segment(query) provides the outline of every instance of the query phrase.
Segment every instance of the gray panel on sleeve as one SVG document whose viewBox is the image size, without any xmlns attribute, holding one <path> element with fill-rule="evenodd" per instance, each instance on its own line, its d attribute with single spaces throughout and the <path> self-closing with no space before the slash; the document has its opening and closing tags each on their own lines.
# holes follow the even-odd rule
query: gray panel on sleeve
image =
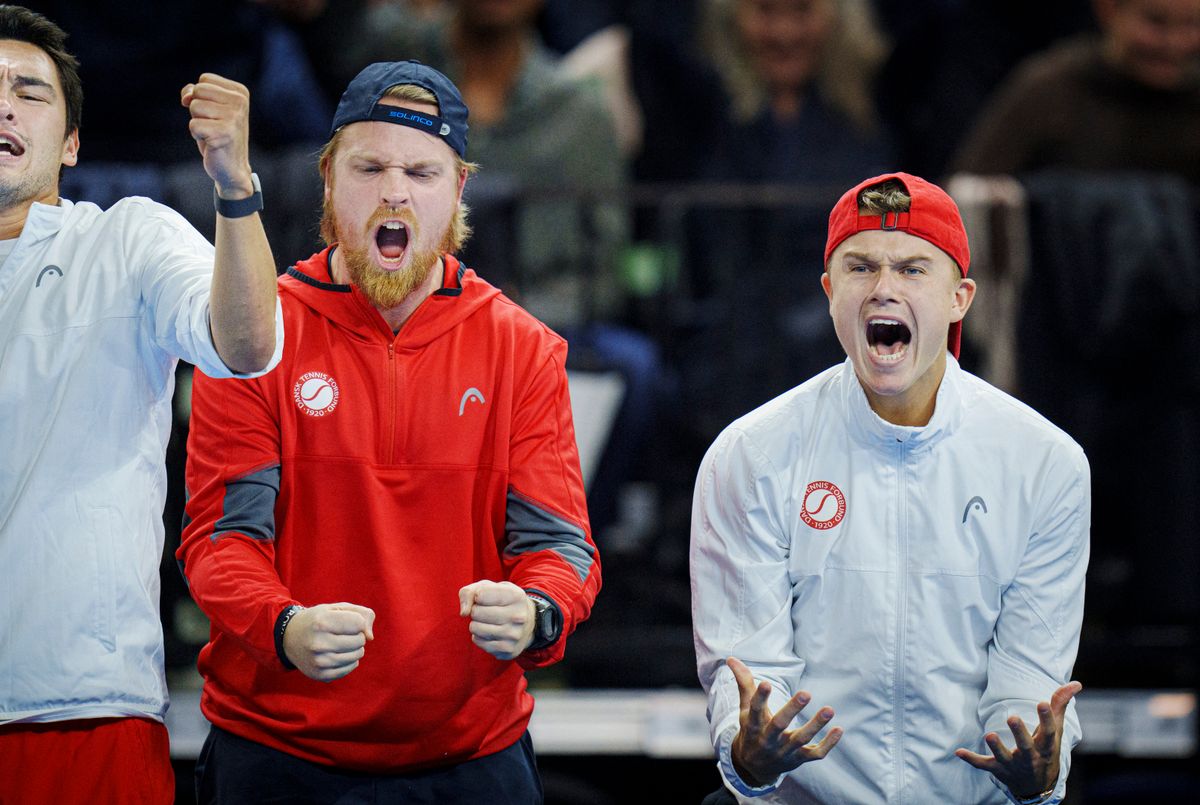
<svg viewBox="0 0 1200 805">
<path fill-rule="evenodd" d="M 280 486 L 280 466 L 276 465 L 249 474 L 226 484 L 222 516 L 216 523 L 210 539 L 215 542 L 228 532 L 237 532 L 261 541 L 273 541 L 275 537 L 274 509 Z"/>
<path fill-rule="evenodd" d="M 588 541 L 582 528 L 545 510 L 510 490 L 507 496 L 506 527 L 507 543 L 504 554 L 509 557 L 544 550 L 557 552 L 575 570 L 581 581 L 585 580 L 593 561 L 595 549 Z"/>
</svg>

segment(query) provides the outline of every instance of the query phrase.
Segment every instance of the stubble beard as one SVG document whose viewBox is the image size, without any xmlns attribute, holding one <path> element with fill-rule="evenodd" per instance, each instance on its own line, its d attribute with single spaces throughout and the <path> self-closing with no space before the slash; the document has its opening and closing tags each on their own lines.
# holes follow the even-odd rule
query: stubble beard
<svg viewBox="0 0 1200 805">
<path fill-rule="evenodd" d="M 371 237 L 384 219 L 400 220 L 408 227 L 410 252 L 407 266 L 390 271 L 379 268 L 371 259 L 367 248 L 354 248 L 347 245 L 346 234 L 340 226 L 330 205 L 326 202 L 323 213 L 322 230 L 334 233 L 352 284 L 360 289 L 370 302 L 379 310 L 389 310 L 398 306 L 428 280 L 431 272 L 437 265 L 442 253 L 450 249 L 450 226 L 443 234 L 439 248 L 431 250 L 416 250 L 414 245 L 419 239 L 419 224 L 410 209 L 381 207 L 372 216 L 366 227 L 367 238 Z"/>
<path fill-rule="evenodd" d="M 8 209 L 34 199 L 47 197 L 54 186 L 54 179 L 35 176 L 31 173 L 27 172 L 16 177 L 11 181 L 0 180 L 0 209 Z"/>
</svg>

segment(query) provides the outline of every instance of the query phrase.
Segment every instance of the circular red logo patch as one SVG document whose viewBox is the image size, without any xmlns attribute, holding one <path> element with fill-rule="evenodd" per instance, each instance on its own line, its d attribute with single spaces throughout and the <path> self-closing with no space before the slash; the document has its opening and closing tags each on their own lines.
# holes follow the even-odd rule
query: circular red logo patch
<svg viewBox="0 0 1200 805">
<path fill-rule="evenodd" d="M 826 530 L 834 527 L 842 521 L 846 512 L 846 502 L 842 491 L 833 483 L 826 481 L 816 481 L 808 484 L 802 504 L 801 517 L 805 524 L 815 529 Z"/>
<path fill-rule="evenodd" d="M 330 376 L 324 373 L 315 371 L 306 373 L 295 383 L 293 391 L 294 400 L 298 407 L 305 413 L 315 417 L 321 417 L 331 413 L 336 408 L 340 394 L 336 381 Z"/>
</svg>

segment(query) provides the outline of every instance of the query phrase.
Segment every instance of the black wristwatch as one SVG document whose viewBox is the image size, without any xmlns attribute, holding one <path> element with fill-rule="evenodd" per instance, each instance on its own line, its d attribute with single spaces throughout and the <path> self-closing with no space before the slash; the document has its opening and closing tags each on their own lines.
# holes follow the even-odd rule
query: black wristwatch
<svg viewBox="0 0 1200 805">
<path fill-rule="evenodd" d="M 261 211 L 264 207 L 260 181 L 256 173 L 251 173 L 251 179 L 253 191 L 252 195 L 244 199 L 232 200 L 224 199 L 219 196 L 217 189 L 214 184 L 214 205 L 217 213 L 226 218 L 240 218 Z"/>
<path fill-rule="evenodd" d="M 544 593 L 535 589 L 525 589 L 526 594 L 534 604 L 535 608 L 534 638 L 527 650 L 536 650 L 548 647 L 556 642 L 561 635 L 563 626 L 562 614 L 557 605 Z"/>
</svg>

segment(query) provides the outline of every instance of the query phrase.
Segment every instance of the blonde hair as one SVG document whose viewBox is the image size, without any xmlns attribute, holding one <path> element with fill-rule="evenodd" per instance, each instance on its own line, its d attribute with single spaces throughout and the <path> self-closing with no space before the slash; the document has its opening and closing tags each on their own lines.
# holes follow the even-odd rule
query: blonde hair
<svg viewBox="0 0 1200 805">
<path fill-rule="evenodd" d="M 833 29 L 823 51 L 814 83 L 827 101 L 863 131 L 872 131 L 878 126 L 872 90 L 873 80 L 889 49 L 886 39 L 878 27 L 868 0 L 821 0 L 829 3 L 834 16 Z M 701 44 L 712 60 L 732 101 L 735 118 L 744 122 L 756 117 L 768 102 L 767 88 L 752 64 L 737 34 L 736 12 L 739 0 L 706 0 L 701 26 Z"/>
<path fill-rule="evenodd" d="M 468 205 L 460 201 L 451 224 L 448 238 L 449 252 L 453 253 L 459 251 L 469 238 L 473 230 L 468 220 L 469 212 Z M 415 103 L 425 103 L 438 106 L 436 96 L 424 87 L 408 84 L 393 86 L 385 92 L 385 96 L 404 102 Z M 327 183 L 331 180 L 329 169 L 341 140 L 344 128 L 337 130 L 320 152 L 318 164 L 320 173 Z M 331 245 L 337 240 L 334 228 L 335 220 L 331 210 L 326 209 L 320 224 L 320 235 L 326 246 Z M 470 176 L 479 170 L 479 165 L 465 160 L 455 153 L 456 173 L 460 174 L 465 169 Z"/>
<path fill-rule="evenodd" d="M 872 185 L 860 191 L 857 201 L 861 214 L 873 214 L 882 215 L 893 212 L 897 213 L 909 211 L 911 206 L 911 197 L 902 183 L 895 179 L 889 179 L 877 184 Z"/>
</svg>

